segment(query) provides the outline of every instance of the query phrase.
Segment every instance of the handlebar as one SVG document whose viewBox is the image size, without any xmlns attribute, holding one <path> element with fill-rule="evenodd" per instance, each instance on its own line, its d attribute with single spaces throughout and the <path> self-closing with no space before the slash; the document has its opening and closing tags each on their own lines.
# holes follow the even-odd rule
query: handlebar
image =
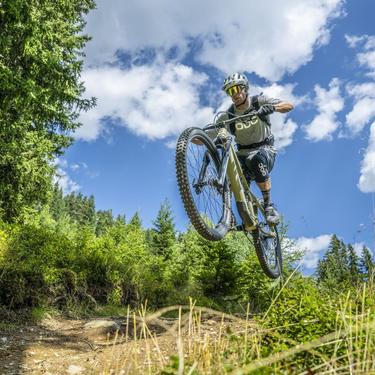
<svg viewBox="0 0 375 375">
<path fill-rule="evenodd" d="M 220 112 L 215 116 L 214 123 L 206 125 L 203 129 L 204 130 L 210 130 L 214 129 L 223 128 L 227 126 L 225 125 L 234 121 L 241 120 L 247 118 L 256 116 L 256 110 L 254 110 L 247 113 L 243 115 L 237 116 L 236 116 L 231 113 L 230 114 L 232 117 L 230 119 L 218 122 L 215 122 L 216 117 L 217 117 L 222 114 L 229 114 L 229 112 L 225 111 Z"/>
</svg>

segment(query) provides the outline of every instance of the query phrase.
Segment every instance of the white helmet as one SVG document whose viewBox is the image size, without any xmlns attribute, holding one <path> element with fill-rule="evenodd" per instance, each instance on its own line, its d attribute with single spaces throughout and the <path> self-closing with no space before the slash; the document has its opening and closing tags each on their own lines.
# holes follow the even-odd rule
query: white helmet
<svg viewBox="0 0 375 375">
<path fill-rule="evenodd" d="M 247 78 L 243 73 L 237 72 L 235 73 L 230 75 L 226 77 L 223 83 L 222 90 L 226 92 L 229 88 L 237 85 L 241 85 L 248 86 L 248 82 Z"/>
</svg>

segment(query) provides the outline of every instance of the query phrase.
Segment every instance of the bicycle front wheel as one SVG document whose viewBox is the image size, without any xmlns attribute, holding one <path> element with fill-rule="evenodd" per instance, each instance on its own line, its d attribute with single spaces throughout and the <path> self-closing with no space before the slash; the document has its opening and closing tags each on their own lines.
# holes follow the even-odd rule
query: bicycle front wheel
<svg viewBox="0 0 375 375">
<path fill-rule="evenodd" d="M 217 183 L 220 167 L 220 155 L 216 147 L 210 138 L 202 129 L 193 127 L 185 130 L 178 139 L 176 150 L 176 164 L 177 180 L 181 197 L 188 216 L 193 226 L 202 237 L 211 241 L 218 241 L 225 237 L 229 229 L 231 217 L 231 197 L 228 178 L 225 179 L 224 186 L 220 187 Z M 194 143 L 198 141 L 199 145 Z"/>
<path fill-rule="evenodd" d="M 265 273 L 269 278 L 274 279 L 278 278 L 281 274 L 282 270 L 282 260 L 281 247 L 277 229 L 276 225 L 271 228 L 267 223 L 266 219 L 262 213 L 254 203 L 254 211 L 258 216 L 259 225 L 261 225 L 269 231 L 275 231 L 276 236 L 272 237 L 268 236 L 258 229 L 252 231 L 251 233 L 254 241 L 254 245 L 260 264 L 262 268 Z M 263 208 L 263 199 L 257 199 Z"/>
</svg>

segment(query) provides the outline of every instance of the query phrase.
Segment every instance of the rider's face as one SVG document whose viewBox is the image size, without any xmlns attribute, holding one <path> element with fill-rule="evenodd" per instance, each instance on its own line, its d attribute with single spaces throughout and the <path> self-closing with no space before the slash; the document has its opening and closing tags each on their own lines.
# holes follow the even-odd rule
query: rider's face
<svg viewBox="0 0 375 375">
<path fill-rule="evenodd" d="M 244 88 L 244 89 L 237 93 L 233 93 L 232 97 L 231 95 L 232 101 L 233 101 L 235 105 L 239 105 L 245 101 L 246 97 L 246 88 Z"/>
</svg>

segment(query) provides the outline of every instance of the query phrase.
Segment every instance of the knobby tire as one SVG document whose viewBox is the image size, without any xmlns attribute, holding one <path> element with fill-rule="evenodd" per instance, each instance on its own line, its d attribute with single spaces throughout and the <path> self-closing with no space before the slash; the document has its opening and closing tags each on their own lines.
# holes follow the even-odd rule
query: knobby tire
<svg viewBox="0 0 375 375">
<path fill-rule="evenodd" d="M 282 263 L 281 246 L 276 225 L 274 228 L 276 232 L 276 238 L 270 238 L 265 235 L 258 229 L 251 231 L 252 236 L 254 245 L 259 262 L 263 270 L 268 277 L 272 279 L 277 279 L 281 275 L 282 269 Z M 258 216 L 258 220 L 262 222 L 266 221 L 262 214 L 256 205 L 254 203 L 254 211 Z M 259 198 L 259 201 L 263 208 L 263 200 Z"/>
<path fill-rule="evenodd" d="M 216 188 L 212 183 L 204 187 L 201 193 L 197 193 L 193 185 L 197 182 L 203 159 L 206 149 L 210 157 L 210 163 L 205 177 L 205 181 L 213 181 L 213 179 L 218 177 L 220 166 L 220 155 L 215 145 L 210 138 L 202 129 L 193 127 L 185 130 L 179 137 L 176 148 L 176 157 L 175 161 L 176 165 L 177 180 L 182 201 L 187 214 L 193 226 L 201 236 L 210 241 L 218 241 L 224 238 L 228 232 L 231 220 L 231 197 L 228 177 L 225 181 L 222 192 L 218 192 Z M 195 138 L 204 144 L 200 146 L 191 142 Z"/>
</svg>

